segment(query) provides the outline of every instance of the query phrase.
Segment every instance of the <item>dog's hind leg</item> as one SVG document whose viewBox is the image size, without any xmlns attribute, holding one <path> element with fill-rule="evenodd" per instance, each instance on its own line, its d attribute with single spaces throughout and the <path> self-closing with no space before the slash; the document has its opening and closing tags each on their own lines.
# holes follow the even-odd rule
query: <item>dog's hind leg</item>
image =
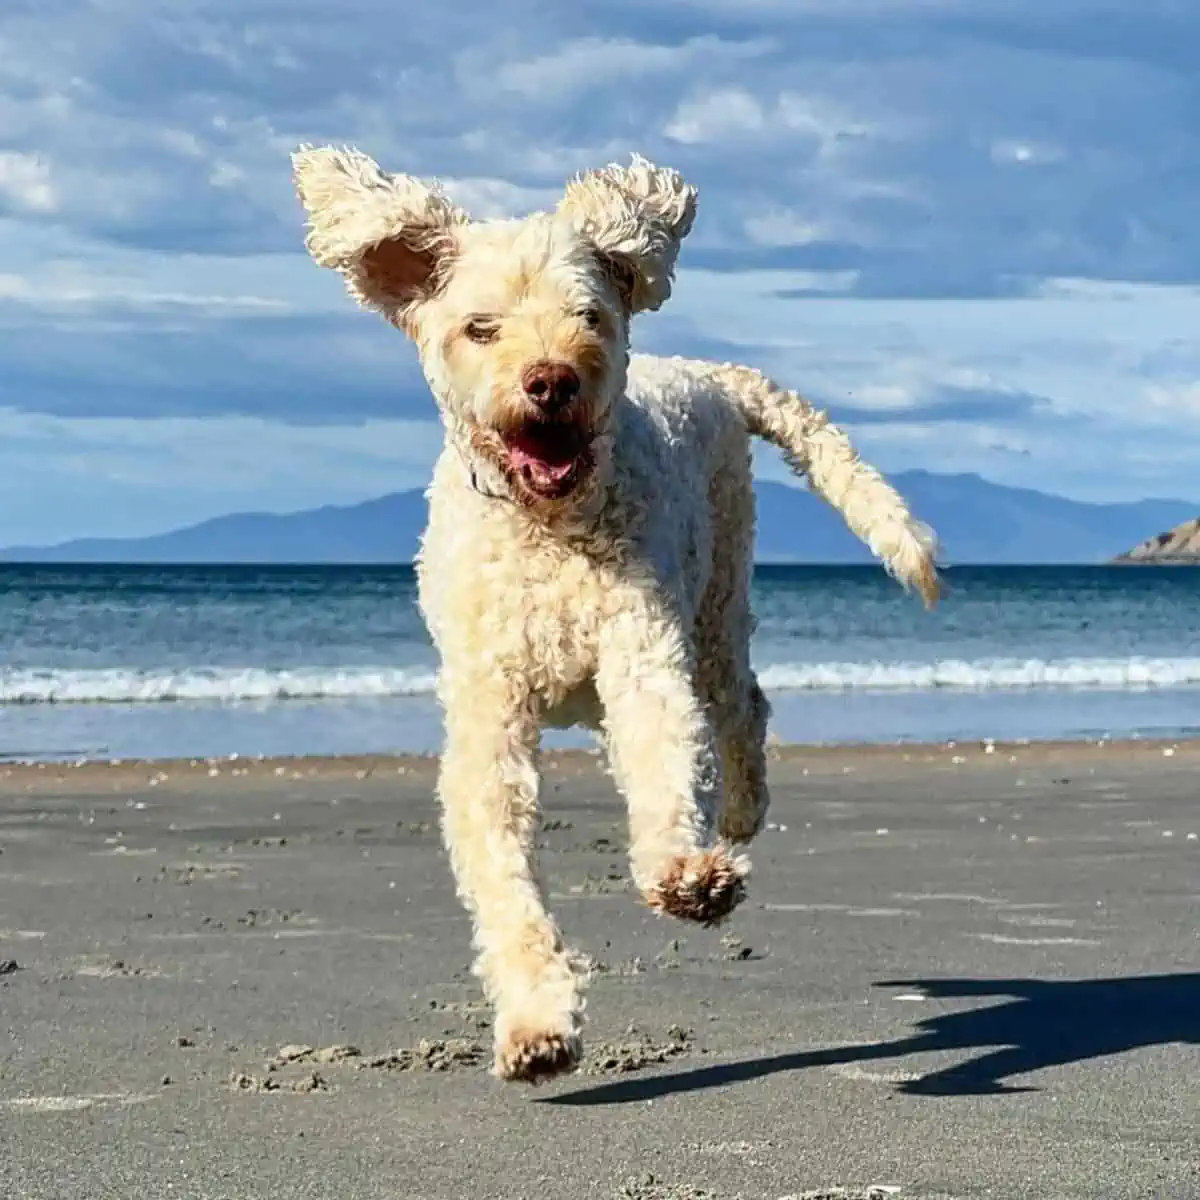
<svg viewBox="0 0 1200 1200">
<path fill-rule="evenodd" d="M 444 836 L 460 896 L 472 914 L 477 958 L 475 969 L 496 1012 L 494 1073 L 501 1078 L 534 1082 L 574 1068 L 580 1058 L 584 981 L 575 969 L 535 878 L 533 849 L 538 822 L 538 713 L 520 682 L 496 678 L 468 667 L 443 667 L 438 686 L 446 712 L 446 737 L 438 783 Z"/>
<path fill-rule="evenodd" d="M 699 691 L 710 712 L 722 758 L 724 800 L 719 819 L 720 836 L 734 843 L 747 843 L 761 830 L 769 806 L 765 746 L 770 706 L 759 685 L 751 663 L 751 640 L 756 623 L 749 602 L 755 515 L 748 454 L 732 454 L 714 481 L 710 500 L 715 527 L 714 568 L 697 616 L 695 640 Z"/>
<path fill-rule="evenodd" d="M 756 624 L 750 601 L 755 531 L 755 502 L 751 471 L 752 463 L 744 427 L 740 421 L 726 425 L 719 464 L 710 481 L 709 506 L 713 529 L 713 567 L 697 614 L 694 638 L 699 692 L 710 711 L 722 757 L 724 796 L 719 821 L 720 836 L 734 843 L 747 843 L 761 830 L 768 808 L 765 745 L 770 706 L 759 685 L 751 661 L 751 641 Z"/>
<path fill-rule="evenodd" d="M 696 692 L 694 668 L 687 641 L 672 615 L 637 588 L 628 588 L 602 634 L 595 683 L 604 711 L 604 730 L 614 776 L 627 802 L 630 826 L 630 855 L 634 882 L 656 911 L 708 925 L 718 923 L 744 898 L 748 862 L 713 840 L 721 783 L 720 758 L 708 709 Z"/>
<path fill-rule="evenodd" d="M 764 824 L 769 806 L 765 745 L 770 706 L 751 671 L 712 702 L 715 724 L 723 760 L 724 800 L 719 822 L 720 835 L 731 843 L 746 844 L 756 836 Z"/>
</svg>

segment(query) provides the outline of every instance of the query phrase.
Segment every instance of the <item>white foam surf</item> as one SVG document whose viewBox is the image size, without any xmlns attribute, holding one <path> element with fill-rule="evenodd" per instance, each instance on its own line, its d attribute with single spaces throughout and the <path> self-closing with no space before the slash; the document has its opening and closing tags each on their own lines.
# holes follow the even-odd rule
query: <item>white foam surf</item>
<svg viewBox="0 0 1200 1200">
<path fill-rule="evenodd" d="M 841 662 L 768 665 L 760 671 L 760 683 L 768 691 L 841 690 L 913 691 L 939 689 L 973 691 L 982 690 L 1047 689 L 1114 690 L 1184 687 L 1200 683 L 1200 658 L 1079 658 L 1056 660 L 1027 659 L 947 660 L 922 663 L 875 663 Z"/>
<path fill-rule="evenodd" d="M 236 704 L 432 696 L 436 682 L 431 670 L 413 667 L 358 666 L 337 668 L 188 667 L 175 670 L 120 668 L 62 669 L 0 668 L 0 705 L 201 703 Z M 763 664 L 759 671 L 762 687 L 772 692 L 845 691 L 924 692 L 937 689 L 967 691 L 1035 689 L 1102 690 L 1146 690 L 1200 685 L 1200 658 L 1081 658 L 1056 660 L 943 660 L 934 662 L 890 663 L 841 661 Z"/>
</svg>

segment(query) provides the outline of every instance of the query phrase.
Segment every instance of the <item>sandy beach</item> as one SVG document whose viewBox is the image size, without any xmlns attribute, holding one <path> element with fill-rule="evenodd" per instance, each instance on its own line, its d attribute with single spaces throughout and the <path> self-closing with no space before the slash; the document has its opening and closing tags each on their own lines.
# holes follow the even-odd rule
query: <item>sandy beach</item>
<svg viewBox="0 0 1200 1200">
<path fill-rule="evenodd" d="M 486 1072 L 490 1033 L 469 966 L 468 930 L 438 838 L 429 759 L 355 759 L 6 766 L 0 772 L 0 1196 L 17 1200 L 400 1200 L 618 1200 L 764 1200 L 816 1196 L 1030 1200 L 1200 1196 L 1200 745 L 1156 743 L 776 749 L 771 829 L 754 845 L 750 897 L 725 929 L 705 932 L 652 917 L 627 887 L 621 805 L 590 754 L 557 755 L 548 766 L 541 862 L 554 909 L 572 943 L 594 959 L 586 1061 L 582 1073 L 536 1090 L 496 1082 Z"/>
</svg>

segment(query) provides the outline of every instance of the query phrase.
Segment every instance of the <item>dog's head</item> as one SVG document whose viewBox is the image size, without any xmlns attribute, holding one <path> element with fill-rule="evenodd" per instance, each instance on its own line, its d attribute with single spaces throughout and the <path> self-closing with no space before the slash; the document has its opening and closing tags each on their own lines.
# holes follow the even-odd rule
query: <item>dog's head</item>
<svg viewBox="0 0 1200 1200">
<path fill-rule="evenodd" d="M 679 247 L 695 219 L 696 193 L 678 174 L 635 157 L 629 167 L 611 166 L 572 179 L 555 211 L 515 220 L 474 221 L 434 183 L 384 172 L 373 160 L 351 149 L 302 147 L 293 157 L 295 184 L 310 219 L 306 245 L 317 264 L 341 271 L 351 295 L 408 334 L 418 347 L 425 375 L 440 405 L 449 435 L 474 471 L 527 507 L 561 507 L 582 494 L 604 460 L 609 411 L 626 384 L 629 322 L 634 313 L 657 309 L 669 296 Z"/>
</svg>

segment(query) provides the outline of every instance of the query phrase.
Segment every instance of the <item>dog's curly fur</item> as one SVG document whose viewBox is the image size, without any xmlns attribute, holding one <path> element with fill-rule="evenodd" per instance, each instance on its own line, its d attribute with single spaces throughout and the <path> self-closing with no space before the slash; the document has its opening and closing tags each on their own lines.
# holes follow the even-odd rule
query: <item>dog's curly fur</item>
<svg viewBox="0 0 1200 1200">
<path fill-rule="evenodd" d="M 387 173 L 354 149 L 302 147 L 293 157 L 294 179 L 309 220 L 307 247 L 318 264 L 341 271 L 352 296 L 405 331 L 416 343 L 447 434 L 429 492 L 429 520 L 418 563 L 420 602 L 440 658 L 439 696 L 445 711 L 445 742 L 438 776 L 444 835 L 460 894 L 473 916 L 478 972 L 496 1012 L 495 1074 L 532 1082 L 572 1068 L 580 1059 L 584 976 L 545 905 L 532 858 L 539 817 L 538 733 L 544 725 L 584 724 L 600 732 L 628 809 L 632 877 L 655 910 L 704 924 L 719 922 L 743 898 L 748 862 L 733 849 L 760 831 L 768 805 L 764 747 L 769 707 L 751 668 L 749 591 L 754 533 L 750 435 L 773 442 L 898 578 L 932 605 L 939 594 L 932 534 L 822 412 L 745 366 L 629 355 L 629 321 L 669 299 L 678 251 L 695 218 L 697 192 L 676 173 L 639 158 L 574 178 L 554 213 L 474 223 L 436 184 Z"/>
</svg>

